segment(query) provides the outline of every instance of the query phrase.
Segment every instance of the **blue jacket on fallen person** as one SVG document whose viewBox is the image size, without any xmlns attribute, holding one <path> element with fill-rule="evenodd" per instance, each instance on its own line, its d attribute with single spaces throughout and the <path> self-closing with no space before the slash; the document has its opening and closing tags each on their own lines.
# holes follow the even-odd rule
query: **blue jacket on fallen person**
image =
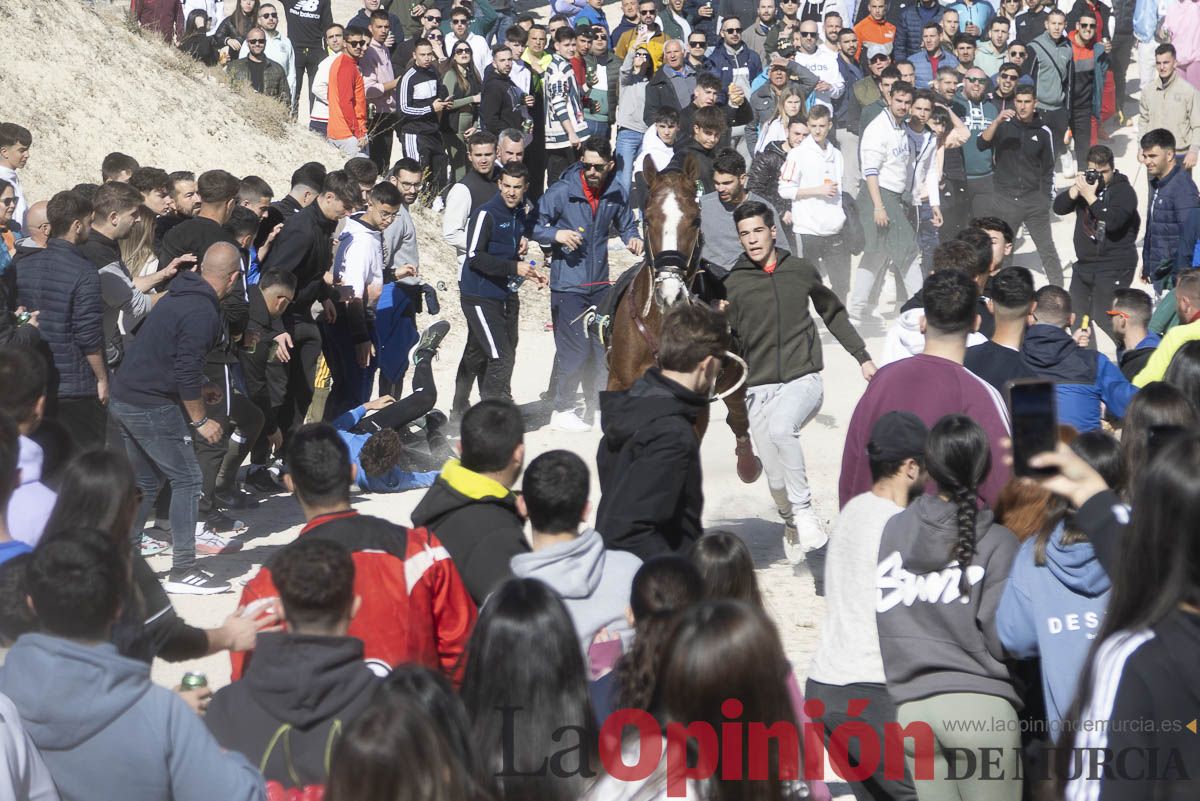
<svg viewBox="0 0 1200 801">
<path fill-rule="evenodd" d="M 360 405 L 356 408 L 349 410 L 332 421 L 331 425 L 338 431 L 339 436 L 348 447 L 352 463 L 356 466 L 356 485 L 364 492 L 390 493 L 431 487 L 438 475 L 438 471 L 424 472 L 406 471 L 397 466 L 384 475 L 378 476 L 368 476 L 362 468 L 360 454 L 371 434 L 354 433 L 350 430 L 359 423 L 366 413 L 365 407 Z"/>
</svg>

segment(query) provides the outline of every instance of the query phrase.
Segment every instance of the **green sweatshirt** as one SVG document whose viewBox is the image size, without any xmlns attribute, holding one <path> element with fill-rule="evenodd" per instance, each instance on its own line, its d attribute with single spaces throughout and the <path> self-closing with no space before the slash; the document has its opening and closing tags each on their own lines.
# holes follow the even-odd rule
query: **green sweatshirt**
<svg viewBox="0 0 1200 801">
<path fill-rule="evenodd" d="M 743 253 L 724 282 L 729 302 L 727 313 L 734 335 L 736 349 L 749 365 L 748 387 L 777 383 L 784 383 L 824 369 L 819 332 L 808 310 L 810 299 L 829 330 L 846 350 L 861 364 L 871 359 L 865 344 L 850 322 L 846 309 L 833 291 L 824 285 L 816 269 L 810 262 L 777 248 L 777 267 L 771 274 L 757 266 Z"/>
</svg>

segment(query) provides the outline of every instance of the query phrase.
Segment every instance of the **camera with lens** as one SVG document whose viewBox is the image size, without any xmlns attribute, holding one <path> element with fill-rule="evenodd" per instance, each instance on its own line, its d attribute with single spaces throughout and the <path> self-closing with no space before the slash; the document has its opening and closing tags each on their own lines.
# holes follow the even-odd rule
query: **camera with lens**
<svg viewBox="0 0 1200 801">
<path fill-rule="evenodd" d="M 1085 181 L 1090 185 L 1102 184 L 1102 176 L 1099 170 L 1093 169 L 1089 169 L 1084 172 Z"/>
</svg>

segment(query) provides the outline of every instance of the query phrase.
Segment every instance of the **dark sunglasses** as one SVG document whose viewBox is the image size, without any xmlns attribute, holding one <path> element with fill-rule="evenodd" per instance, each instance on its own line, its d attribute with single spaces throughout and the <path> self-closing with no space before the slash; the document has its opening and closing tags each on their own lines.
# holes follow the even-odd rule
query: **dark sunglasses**
<svg viewBox="0 0 1200 801">
<path fill-rule="evenodd" d="M 1013 50 L 1008 52 L 1009 57 L 1025 57 L 1027 54 L 1027 52 L 1023 50 Z"/>
<path fill-rule="evenodd" d="M 464 18 L 455 18 L 451 20 L 452 25 L 464 25 L 468 24 L 469 20 Z"/>
<path fill-rule="evenodd" d="M 455 56 L 464 54 L 468 55 L 472 55 L 472 50 L 469 48 L 461 48 L 453 50 L 453 54 Z"/>
<path fill-rule="evenodd" d="M 438 15 L 425 15 L 424 18 L 427 21 L 432 21 L 439 22 L 442 20 L 442 16 Z"/>
<path fill-rule="evenodd" d="M 706 47 L 706 42 L 700 41 L 702 42 L 689 42 L 689 47 L 694 49 L 697 48 L 702 48 Z"/>
<path fill-rule="evenodd" d="M 803 38 L 816 38 L 819 34 L 816 32 L 808 32 L 802 31 L 798 34 Z"/>
<path fill-rule="evenodd" d="M 739 27 L 737 28 L 727 28 L 722 31 L 725 33 L 741 33 L 743 29 Z"/>
<path fill-rule="evenodd" d="M 435 34 L 431 33 L 426 36 L 427 41 L 441 41 L 443 38 L 441 34 Z"/>
<path fill-rule="evenodd" d="M 583 170 L 586 171 L 602 172 L 606 169 L 607 165 L 606 163 L 597 164 L 591 163 L 581 162 Z"/>
<path fill-rule="evenodd" d="M 259 44 L 265 44 L 266 39 L 248 39 L 247 42 L 252 45 Z"/>
<path fill-rule="evenodd" d="M 638 14 L 645 16 L 653 16 L 657 13 L 653 8 L 648 10 L 640 10 Z"/>
<path fill-rule="evenodd" d="M 971 77 L 969 76 L 964 78 L 964 81 L 975 84 L 983 84 L 987 82 L 987 78 Z"/>
<path fill-rule="evenodd" d="M 1016 81 L 1019 80 L 1019 75 L 1011 73 L 1003 73 L 999 75 L 999 78 L 1012 81 Z"/>
<path fill-rule="evenodd" d="M 266 19 L 277 19 L 278 15 L 275 13 L 261 13 L 259 17 Z"/>
<path fill-rule="evenodd" d="M 1097 25 L 1094 23 L 1087 23 L 1079 22 L 1077 24 L 1080 29 L 1094 29 Z"/>
<path fill-rule="evenodd" d="M 363 47 L 367 44 L 365 40 L 345 40 L 344 43 L 345 46 L 355 48 L 359 47 Z M 258 41 L 264 41 L 263 39 Z"/>
<path fill-rule="evenodd" d="M 15 197 L 13 197 L 0 199 L 0 204 L 7 206 L 11 205 L 14 206 L 17 204 L 17 200 Z"/>
</svg>

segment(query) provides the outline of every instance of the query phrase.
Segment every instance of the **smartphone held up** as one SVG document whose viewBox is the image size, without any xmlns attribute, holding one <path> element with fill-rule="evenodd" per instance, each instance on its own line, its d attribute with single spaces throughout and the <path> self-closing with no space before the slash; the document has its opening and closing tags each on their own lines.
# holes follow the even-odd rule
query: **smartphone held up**
<svg viewBox="0 0 1200 801">
<path fill-rule="evenodd" d="M 1045 477 L 1054 473 L 1053 469 L 1035 468 L 1029 464 L 1031 457 L 1056 449 L 1058 433 L 1055 385 L 1053 381 L 1038 379 L 1020 379 L 1008 382 L 1005 389 L 1009 405 L 1012 427 L 1012 449 L 1014 474 L 1023 477 Z"/>
</svg>

